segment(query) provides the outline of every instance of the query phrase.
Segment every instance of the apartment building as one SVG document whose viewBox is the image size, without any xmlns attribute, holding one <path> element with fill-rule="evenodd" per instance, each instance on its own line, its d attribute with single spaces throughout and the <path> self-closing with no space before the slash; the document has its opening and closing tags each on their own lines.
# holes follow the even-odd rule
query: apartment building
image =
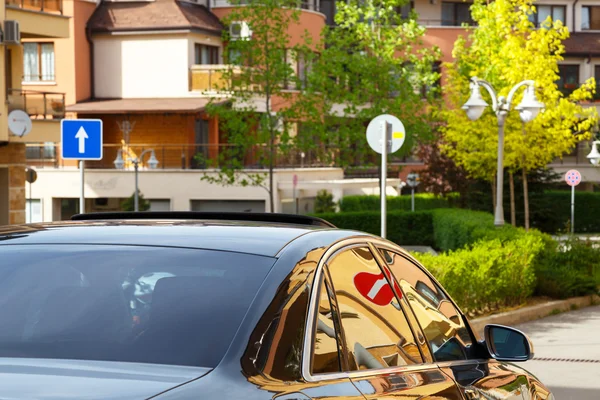
<svg viewBox="0 0 600 400">
<path fill-rule="evenodd" d="M 220 85 L 224 59 L 221 21 L 234 7 L 226 0 L 177 1 L 173 0 L 136 1 L 104 0 L 99 2 L 85 1 L 69 2 L 68 34 L 61 36 L 26 37 L 19 54 L 13 54 L 13 64 L 22 70 L 20 84 L 26 92 L 28 113 L 34 115 L 31 105 L 34 94 L 53 105 L 49 92 L 64 93 L 63 110 L 68 118 L 100 118 L 104 123 L 104 157 L 102 161 L 86 163 L 86 211 L 106 211 L 119 209 L 121 201 L 134 193 L 134 176 L 131 160 L 147 150 L 152 150 L 159 163 L 157 169 L 151 170 L 144 159 L 140 168 L 139 187 L 153 210 L 211 210 L 262 211 L 270 209 L 268 192 L 262 187 L 221 186 L 202 181 L 202 176 L 213 173 L 204 162 L 216 158 L 220 148 L 227 146 L 218 130 L 219 121 L 206 115 L 205 110 L 213 90 Z M 57 131 L 53 135 L 39 137 L 32 131 L 26 153 L 26 164 L 37 168 L 39 179 L 33 186 L 27 218 L 33 221 L 65 219 L 78 211 L 79 175 L 76 163 L 60 159 Z M 377 179 L 345 179 L 342 169 L 326 167 L 303 153 L 278 162 L 275 177 L 275 210 L 289 212 L 310 212 L 318 189 L 328 189 L 338 198 L 351 193 L 377 193 Z M 600 9 L 590 0 L 548 1 L 538 3 L 538 13 L 532 17 L 533 22 L 541 21 L 549 15 L 566 23 L 573 34 L 567 42 L 567 56 L 561 67 L 561 90 L 571 90 L 587 78 L 600 72 Z M 469 11 L 470 3 L 461 1 L 413 0 L 398 12 L 407 13 L 414 8 L 421 23 L 428 28 L 423 43 L 441 48 L 441 62 L 450 61 L 453 45 L 458 36 L 466 34 L 462 23 L 472 23 Z M 299 39 L 306 28 L 315 38 L 325 25 L 334 23 L 335 0 L 312 0 L 298 3 L 301 14 L 299 26 L 289 27 L 292 40 Z M 600 182 L 600 173 L 587 162 L 588 144 L 581 144 L 575 152 L 551 166 L 560 171 L 575 167 L 581 170 L 585 181 Z M 125 170 L 116 170 L 113 162 L 120 153 L 125 162 Z M 403 171 L 403 175 L 422 166 L 412 161 Z M 259 168 L 250 157 L 246 162 L 249 171 Z M 389 193 L 394 194 L 399 182 L 395 180 L 390 183 Z M 35 122 L 56 123 L 54 116 Z M 193 157 L 199 153 L 203 155 L 202 160 Z"/>
<path fill-rule="evenodd" d="M 70 37 L 72 29 L 74 6 L 73 2 L 63 2 L 63 0 L 1 0 L 0 5 L 0 14 L 3 31 L 0 55 L 0 92 L 4 92 L 0 106 L 0 224 L 25 223 L 26 194 L 25 190 L 26 143 L 55 142 L 59 139 L 60 120 L 64 115 L 65 99 L 64 94 L 56 91 L 51 86 L 37 87 L 28 87 L 26 82 L 37 80 L 40 76 L 49 77 L 54 73 L 39 64 L 51 57 L 50 48 L 41 43 L 57 43 Z M 33 69 L 24 70 L 24 51 L 28 51 Z M 17 117 L 9 113 L 14 110 L 24 110 L 27 115 L 23 117 Z M 33 48 L 25 49 L 25 43 L 29 41 L 40 43 L 33 52 Z M 9 118 L 14 131 L 16 125 L 32 128 L 14 132 L 9 129 Z"/>
</svg>

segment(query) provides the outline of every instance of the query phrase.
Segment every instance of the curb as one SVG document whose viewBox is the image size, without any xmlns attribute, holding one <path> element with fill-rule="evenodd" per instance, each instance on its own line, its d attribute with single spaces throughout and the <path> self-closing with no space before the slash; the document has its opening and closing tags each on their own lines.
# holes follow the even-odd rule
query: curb
<svg viewBox="0 0 600 400">
<path fill-rule="evenodd" d="M 485 325 L 492 324 L 511 326 L 539 319 L 557 313 L 585 307 L 600 303 L 600 296 L 596 295 L 588 295 L 590 296 L 577 297 L 564 300 L 554 301 L 511 311 L 471 320 L 470 323 L 474 331 L 477 332 L 483 339 L 483 332 Z"/>
</svg>

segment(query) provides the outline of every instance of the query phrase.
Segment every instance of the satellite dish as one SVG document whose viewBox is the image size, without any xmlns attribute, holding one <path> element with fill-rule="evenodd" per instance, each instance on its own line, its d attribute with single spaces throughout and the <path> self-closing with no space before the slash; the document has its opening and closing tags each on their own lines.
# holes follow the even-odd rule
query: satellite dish
<svg viewBox="0 0 600 400">
<path fill-rule="evenodd" d="M 21 110 L 14 110 L 9 113 L 8 118 L 8 126 L 10 131 L 16 136 L 22 137 L 26 135 L 31 132 L 32 128 L 32 123 L 31 119 L 28 114 Z"/>
</svg>

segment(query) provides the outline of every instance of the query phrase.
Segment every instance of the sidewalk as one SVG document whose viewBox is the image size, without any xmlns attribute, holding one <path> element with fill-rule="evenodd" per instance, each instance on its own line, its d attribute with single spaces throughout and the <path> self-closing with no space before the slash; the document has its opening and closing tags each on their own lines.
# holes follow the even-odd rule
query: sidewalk
<svg viewBox="0 0 600 400">
<path fill-rule="evenodd" d="M 485 325 L 494 324 L 512 326 L 542 318 L 550 315 L 581 308 L 593 305 L 600 304 L 600 296 L 593 295 L 562 300 L 552 301 L 545 303 L 484 317 L 470 320 L 471 325 L 476 332 L 483 338 L 483 332 Z"/>
</svg>

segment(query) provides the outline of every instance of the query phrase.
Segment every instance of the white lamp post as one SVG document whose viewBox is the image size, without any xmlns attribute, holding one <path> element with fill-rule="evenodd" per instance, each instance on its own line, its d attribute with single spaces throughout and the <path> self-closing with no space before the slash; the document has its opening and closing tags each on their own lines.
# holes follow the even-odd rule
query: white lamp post
<svg viewBox="0 0 600 400">
<path fill-rule="evenodd" d="M 151 153 L 150 157 L 148 161 L 148 166 L 152 169 L 156 169 L 159 163 L 155 156 L 155 153 L 153 149 L 149 149 L 142 152 L 139 157 L 129 160 L 134 164 L 135 176 L 134 208 L 134 211 L 139 211 L 138 179 L 138 173 L 139 165 L 142 161 L 145 154 L 149 152 Z M 125 162 L 122 156 L 122 149 L 119 149 L 114 164 L 117 169 L 123 169 Z"/>
<path fill-rule="evenodd" d="M 466 111 L 468 118 L 473 121 L 479 119 L 488 105 L 482 97 L 480 91 L 482 85 L 488 92 L 492 99 L 492 109 L 496 114 L 498 122 L 498 155 L 497 178 L 497 197 L 495 213 L 495 226 L 504 226 L 503 198 L 503 162 L 504 140 L 504 128 L 507 114 L 510 110 L 511 104 L 515 94 L 518 89 L 523 86 L 527 86 L 522 101 L 515 109 L 519 112 L 521 120 L 526 123 L 532 121 L 539 113 L 544 108 L 544 104 L 538 101 L 535 94 L 534 81 L 530 80 L 524 80 L 513 87 L 510 91 L 507 98 L 503 96 L 498 97 L 495 91 L 490 83 L 479 78 L 473 77 L 470 84 L 471 92 L 470 97 L 462 108 Z"/>
<path fill-rule="evenodd" d="M 589 160 L 594 166 L 598 166 L 600 162 L 600 153 L 598 149 L 598 145 L 600 144 L 600 141 L 593 141 L 592 145 L 592 149 L 590 153 L 586 156 Z"/>
</svg>

